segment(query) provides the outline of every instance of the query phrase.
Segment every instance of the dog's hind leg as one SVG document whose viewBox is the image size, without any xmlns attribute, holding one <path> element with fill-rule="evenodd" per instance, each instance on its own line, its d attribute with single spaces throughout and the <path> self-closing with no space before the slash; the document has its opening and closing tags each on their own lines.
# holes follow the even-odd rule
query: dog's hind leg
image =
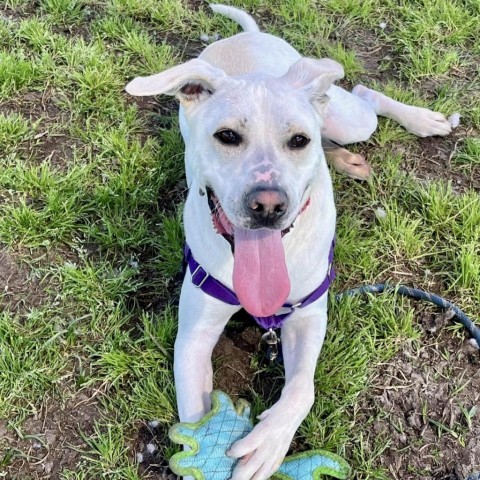
<svg viewBox="0 0 480 480">
<path fill-rule="evenodd" d="M 333 86 L 328 89 L 327 94 L 329 100 L 324 111 L 324 122 L 322 130 L 322 144 L 327 160 L 337 171 L 355 179 L 364 180 L 370 176 L 371 168 L 362 155 L 352 153 L 341 147 L 344 145 L 368 140 L 377 127 L 377 115 L 369 103 L 339 87 Z"/>
<path fill-rule="evenodd" d="M 348 144 L 367 141 L 376 129 L 378 121 L 376 112 L 370 103 L 359 97 L 339 87 L 333 85 L 326 92 L 329 100 L 323 113 L 324 121 L 321 134 L 323 139 L 328 139 L 342 146 Z"/>
<path fill-rule="evenodd" d="M 452 126 L 448 119 L 441 113 L 432 111 L 428 109 L 404 104 L 374 90 L 366 88 L 362 85 L 358 85 L 353 89 L 352 94 L 360 98 L 369 104 L 376 114 L 382 116 L 393 119 L 408 131 L 420 137 L 437 136 L 446 136 L 451 132 Z"/>
<path fill-rule="evenodd" d="M 345 174 L 351 178 L 358 180 L 365 180 L 371 175 L 371 167 L 365 159 L 363 155 L 359 154 L 353 153 L 327 139 L 322 139 L 322 146 L 327 160 L 334 168 L 337 172 Z"/>
</svg>

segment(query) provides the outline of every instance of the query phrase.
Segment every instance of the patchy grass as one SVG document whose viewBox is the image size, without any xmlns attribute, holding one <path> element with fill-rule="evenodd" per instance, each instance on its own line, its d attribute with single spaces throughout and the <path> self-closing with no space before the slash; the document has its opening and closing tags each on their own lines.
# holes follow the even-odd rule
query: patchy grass
<svg viewBox="0 0 480 480">
<path fill-rule="evenodd" d="M 181 212 L 186 191 L 175 103 L 162 99 L 133 100 L 122 89 L 132 77 L 156 72 L 189 58 L 201 49 L 200 33 L 231 35 L 239 30 L 234 23 L 178 0 L 7 0 L 0 9 L 0 279 L 4 282 L 0 293 L 0 424 L 0 476 L 34 478 L 47 474 L 64 480 L 160 478 L 173 448 L 164 434 L 176 418 L 172 368 L 182 242 Z M 232 1 L 257 15 L 264 29 L 283 36 L 305 55 L 333 57 L 345 66 L 347 86 L 360 81 L 397 99 L 449 113 L 462 112 L 462 126 L 449 138 L 422 142 L 386 119 L 368 144 L 354 147 L 368 156 L 376 175 L 363 185 L 332 173 L 338 205 L 337 291 L 363 283 L 386 281 L 409 283 L 448 297 L 474 318 L 480 310 L 480 164 L 479 30 L 480 12 L 476 1 L 343 1 Z M 409 429 L 374 396 L 389 365 L 408 351 L 414 364 L 425 352 L 421 318 L 432 313 L 400 298 L 375 297 L 331 303 L 328 335 L 315 378 L 318 395 L 313 410 L 298 431 L 295 448 L 326 448 L 349 457 L 357 479 L 389 479 L 390 459 L 398 436 Z M 450 404 L 464 413 L 452 425 L 436 415 L 426 398 L 420 417 L 437 437 L 453 439 L 447 448 L 469 448 L 469 436 L 478 431 L 478 416 L 465 394 L 474 388 L 453 369 L 439 372 L 453 385 Z M 280 393 L 282 369 L 265 369 L 257 352 L 247 352 L 249 367 L 256 373 L 241 392 L 259 413 Z M 158 435 L 157 470 L 143 471 L 134 456 L 145 429 Z M 442 359 L 455 357 L 439 337 L 428 338 L 429 347 L 439 341 Z M 396 426 L 388 435 L 378 434 L 376 421 Z M 24 284 L 36 285 L 23 302 L 18 273 Z M 460 351 L 463 332 L 457 327 L 449 327 Z M 77 410 L 91 419 L 76 426 L 73 419 Z M 233 338 L 242 324 L 235 320 L 228 332 Z M 74 446 L 77 456 L 70 457 L 65 442 Z M 444 461 L 437 455 L 431 463 L 436 469 Z M 271 390 L 256 387 L 271 379 Z M 409 471 L 414 479 L 429 472 Z M 66 438 L 59 433 L 62 428 L 72 429 Z M 44 428 L 33 423 L 45 417 Z M 155 418 L 156 427 L 144 425 Z"/>
</svg>

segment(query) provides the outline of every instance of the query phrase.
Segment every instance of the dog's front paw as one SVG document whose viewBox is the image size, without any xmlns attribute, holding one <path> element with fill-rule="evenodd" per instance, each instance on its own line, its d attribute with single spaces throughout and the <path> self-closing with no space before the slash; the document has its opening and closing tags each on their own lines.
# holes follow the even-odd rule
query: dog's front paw
<svg viewBox="0 0 480 480">
<path fill-rule="evenodd" d="M 231 480 L 264 480 L 269 478 L 280 466 L 289 448 L 292 439 L 295 432 L 295 428 L 285 422 L 280 423 L 273 415 L 264 414 L 269 412 L 265 412 L 260 418 L 265 418 L 246 437 L 236 442 L 227 453 L 228 456 L 240 459 L 233 473 Z"/>
</svg>

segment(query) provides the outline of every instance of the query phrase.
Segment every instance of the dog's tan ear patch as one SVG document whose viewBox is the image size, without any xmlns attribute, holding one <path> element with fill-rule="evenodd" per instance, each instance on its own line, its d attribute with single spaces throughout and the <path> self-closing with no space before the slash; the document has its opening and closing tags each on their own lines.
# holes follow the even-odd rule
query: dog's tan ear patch
<svg viewBox="0 0 480 480">
<path fill-rule="evenodd" d="M 225 72 L 202 60 L 195 59 L 157 74 L 145 77 L 138 77 L 132 80 L 125 88 L 130 95 L 137 96 L 147 96 L 164 94 L 177 96 L 183 104 L 198 100 L 213 93 L 226 78 Z"/>
</svg>

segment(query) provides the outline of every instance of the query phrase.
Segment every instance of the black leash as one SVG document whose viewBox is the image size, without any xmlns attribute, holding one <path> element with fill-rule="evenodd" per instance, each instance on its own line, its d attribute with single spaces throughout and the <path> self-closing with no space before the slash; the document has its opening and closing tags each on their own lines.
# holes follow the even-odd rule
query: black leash
<svg viewBox="0 0 480 480">
<path fill-rule="evenodd" d="M 445 309 L 451 310 L 455 315 L 453 318 L 463 325 L 472 337 L 477 342 L 477 346 L 480 350 L 480 328 L 476 326 L 472 320 L 459 308 L 454 304 L 437 295 L 420 289 L 408 287 L 403 285 L 376 284 L 374 285 L 369 285 L 351 289 L 335 295 L 335 299 L 339 300 L 345 297 L 349 297 L 372 293 L 376 293 L 391 292 L 419 300 L 427 301 Z"/>
<path fill-rule="evenodd" d="M 440 307 L 451 311 L 454 315 L 452 318 L 462 324 L 477 344 L 477 348 L 480 348 L 480 328 L 459 308 L 454 304 L 435 294 L 420 289 L 408 287 L 404 285 L 376 284 L 354 288 L 335 295 L 335 300 L 339 301 L 343 298 L 357 296 L 367 294 L 378 294 L 386 292 L 397 294 L 419 300 L 427 301 Z M 262 337 L 261 343 L 266 347 L 265 355 L 270 363 L 276 362 L 283 363 L 283 358 L 281 352 L 280 337 L 273 329 L 269 329 Z"/>
</svg>

